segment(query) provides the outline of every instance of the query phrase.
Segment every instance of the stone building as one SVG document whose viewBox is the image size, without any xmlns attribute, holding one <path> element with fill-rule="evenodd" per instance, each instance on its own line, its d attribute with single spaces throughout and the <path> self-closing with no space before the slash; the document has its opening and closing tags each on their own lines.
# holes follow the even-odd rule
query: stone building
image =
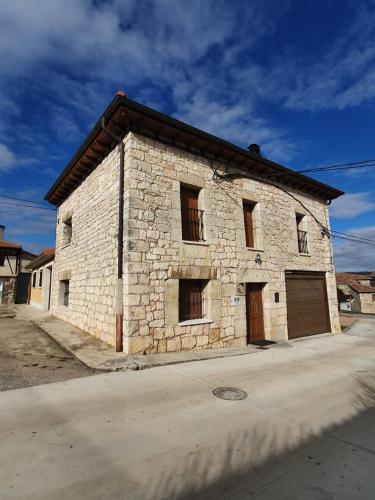
<svg viewBox="0 0 375 500">
<path fill-rule="evenodd" d="M 47 200 L 58 206 L 52 313 L 126 352 L 158 352 L 245 345 L 249 342 L 277 341 L 327 332 L 340 333 L 335 276 L 329 232 L 328 203 L 343 193 L 262 157 L 256 144 L 246 150 L 141 105 L 118 93 L 46 196 Z"/>
<path fill-rule="evenodd" d="M 336 273 L 337 288 L 340 305 L 345 305 L 350 304 L 349 310 L 355 312 L 371 314 L 375 314 L 375 286 L 372 286 L 371 275 L 365 275 L 350 273 Z M 347 310 L 346 306 L 341 309 Z"/>
<path fill-rule="evenodd" d="M 30 271 L 26 267 L 35 255 L 24 250 L 20 244 L 4 240 L 5 226 L 0 224 L 0 304 L 27 303 L 30 275 Z"/>
</svg>

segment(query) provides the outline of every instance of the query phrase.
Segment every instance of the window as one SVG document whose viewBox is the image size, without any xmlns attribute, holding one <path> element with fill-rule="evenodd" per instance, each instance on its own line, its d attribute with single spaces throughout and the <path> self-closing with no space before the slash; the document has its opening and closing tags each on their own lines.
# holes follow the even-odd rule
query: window
<svg viewBox="0 0 375 500">
<path fill-rule="evenodd" d="M 59 298 L 60 304 L 67 307 L 69 304 L 69 280 L 64 280 L 60 281 L 60 289 Z"/>
<path fill-rule="evenodd" d="M 5 264 L 5 256 L 4 254 L 0 254 L 0 267 L 4 266 Z"/>
<path fill-rule="evenodd" d="M 205 280 L 190 279 L 186 280 L 179 280 L 179 322 L 190 320 L 201 319 L 204 317 L 204 290 L 207 283 Z"/>
<path fill-rule="evenodd" d="M 244 221 L 246 241 L 246 246 L 249 248 L 254 248 L 255 244 L 254 232 L 253 221 L 253 213 L 255 204 L 250 202 L 244 201 L 243 204 Z"/>
<path fill-rule="evenodd" d="M 36 288 L 36 272 L 33 272 L 32 279 L 32 287 L 35 288 Z"/>
<path fill-rule="evenodd" d="M 298 241 L 298 249 L 299 253 L 306 254 L 308 254 L 307 235 L 307 231 L 303 230 L 304 224 L 304 215 L 300 214 L 296 214 L 297 235 Z"/>
<path fill-rule="evenodd" d="M 72 237 L 72 217 L 70 217 L 63 222 L 63 245 L 68 245 L 71 243 Z"/>
<path fill-rule="evenodd" d="M 43 280 L 43 270 L 40 270 L 39 273 L 39 288 L 42 288 Z"/>
<path fill-rule="evenodd" d="M 373 292 L 372 297 L 372 301 L 375 301 L 375 295 Z"/>
<path fill-rule="evenodd" d="M 188 187 L 182 186 L 180 194 L 181 198 L 181 210 L 182 232 L 182 239 L 189 241 L 204 241 L 204 234 L 203 217 L 204 211 L 199 209 L 198 203 L 200 190 Z"/>
</svg>

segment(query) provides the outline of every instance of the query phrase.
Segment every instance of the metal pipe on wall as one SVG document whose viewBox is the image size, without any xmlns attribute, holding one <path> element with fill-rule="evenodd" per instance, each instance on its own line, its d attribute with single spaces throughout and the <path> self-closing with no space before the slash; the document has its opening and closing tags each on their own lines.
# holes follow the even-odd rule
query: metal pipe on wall
<svg viewBox="0 0 375 500">
<path fill-rule="evenodd" d="M 116 352 L 123 352 L 123 230 L 124 190 L 124 163 L 125 151 L 123 139 L 115 134 L 106 127 L 104 118 L 103 116 L 101 123 L 103 130 L 112 138 L 117 141 L 120 156 L 119 169 L 119 179 L 118 202 L 118 241 L 117 264 L 116 302 L 116 344 Z"/>
</svg>

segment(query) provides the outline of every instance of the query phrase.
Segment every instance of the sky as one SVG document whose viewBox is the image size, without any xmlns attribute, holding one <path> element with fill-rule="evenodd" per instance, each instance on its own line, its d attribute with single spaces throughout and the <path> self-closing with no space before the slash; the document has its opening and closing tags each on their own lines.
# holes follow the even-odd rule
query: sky
<svg viewBox="0 0 375 500">
<path fill-rule="evenodd" d="M 295 169 L 375 158 L 374 127 L 375 105 L 375 0 L 280 0 L 230 0 L 154 0 L 14 0 L 0 2 L 0 194 L 40 201 L 118 90 L 124 90 L 128 97 L 244 147 L 252 143 L 260 143 L 263 156 Z M 318 174 L 315 178 L 343 190 L 347 194 L 331 204 L 331 226 L 335 230 L 375 240 L 375 167 Z M 5 239 L 22 243 L 25 249 L 36 252 L 54 245 L 54 210 L 30 210 L 3 198 L 0 204 L 0 224 L 7 225 Z M 338 270 L 375 270 L 375 247 L 334 239 L 335 262 Z"/>
</svg>

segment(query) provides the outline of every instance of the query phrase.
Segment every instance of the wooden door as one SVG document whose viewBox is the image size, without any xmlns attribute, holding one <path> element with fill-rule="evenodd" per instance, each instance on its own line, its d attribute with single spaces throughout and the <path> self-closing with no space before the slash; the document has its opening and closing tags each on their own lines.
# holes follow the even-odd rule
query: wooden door
<svg viewBox="0 0 375 500">
<path fill-rule="evenodd" d="M 265 339 L 264 334 L 263 308 L 262 297 L 262 292 L 263 284 L 253 283 L 246 283 L 246 304 L 247 326 L 247 339 L 248 343 L 256 343 Z"/>
<path fill-rule="evenodd" d="M 18 304 L 26 304 L 28 301 L 29 286 L 31 274 L 29 273 L 20 273 L 17 279 L 16 300 L 14 301 Z"/>
</svg>

